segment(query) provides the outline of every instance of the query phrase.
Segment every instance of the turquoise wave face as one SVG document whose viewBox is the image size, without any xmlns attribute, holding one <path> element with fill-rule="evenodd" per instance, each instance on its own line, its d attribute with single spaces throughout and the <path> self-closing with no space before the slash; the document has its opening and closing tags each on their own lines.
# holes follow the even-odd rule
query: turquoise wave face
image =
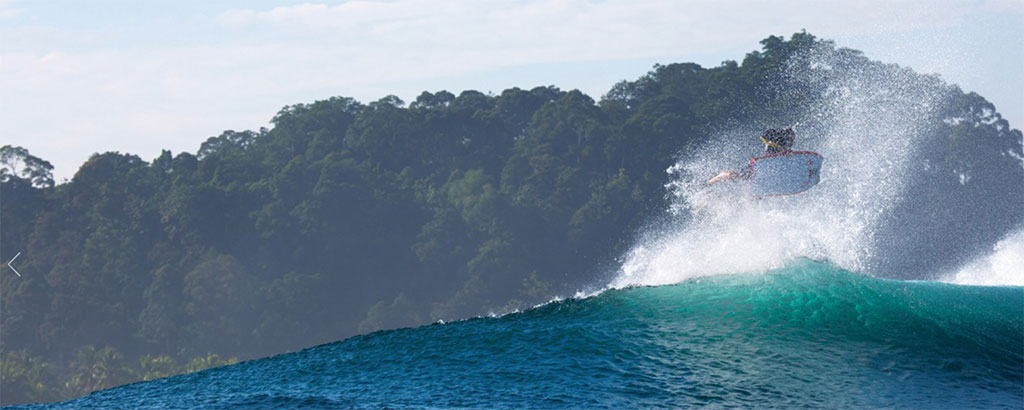
<svg viewBox="0 0 1024 410">
<path fill-rule="evenodd" d="M 68 402 L 39 407 L 48 408 L 598 408 L 711 406 L 772 407 L 808 407 L 1019 408 L 1024 398 L 1024 287 L 968 287 L 937 283 L 872 279 L 812 261 L 801 261 L 787 268 L 766 274 L 711 277 L 668 286 L 611 290 L 590 298 L 559 301 L 517 314 L 374 333 L 300 351 L 182 376 L 114 388 Z"/>
</svg>

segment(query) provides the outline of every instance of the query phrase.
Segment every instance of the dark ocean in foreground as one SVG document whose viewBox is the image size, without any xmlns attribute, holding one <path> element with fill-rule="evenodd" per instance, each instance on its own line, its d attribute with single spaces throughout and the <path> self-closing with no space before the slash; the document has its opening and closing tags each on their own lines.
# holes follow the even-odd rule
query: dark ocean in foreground
<svg viewBox="0 0 1024 410">
<path fill-rule="evenodd" d="M 826 264 L 804 260 L 768 274 L 717 276 L 672 285 L 611 290 L 590 298 L 559 301 L 520 313 L 375 333 L 296 352 L 165 379 L 122 386 L 63 403 L 18 408 L 46 409 L 119 408 L 243 409 L 260 408 L 566 408 L 729 407 L 758 408 L 1021 408 L 1024 404 L 1024 287 L 972 287 L 930 282 L 911 282 L 877 279 L 843 271 Z"/>
</svg>

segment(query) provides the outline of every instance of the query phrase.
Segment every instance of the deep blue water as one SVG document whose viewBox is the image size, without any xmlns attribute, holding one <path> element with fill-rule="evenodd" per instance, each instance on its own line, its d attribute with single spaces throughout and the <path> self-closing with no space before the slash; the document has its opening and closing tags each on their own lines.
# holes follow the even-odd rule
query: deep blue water
<svg viewBox="0 0 1024 410">
<path fill-rule="evenodd" d="M 929 282 L 908 282 L 870 278 L 812 261 L 800 261 L 785 269 L 763 274 L 718 276 L 667 286 L 610 290 L 593 297 L 555 302 L 520 313 L 369 334 L 296 352 L 175 377 L 117 387 L 66 402 L 25 408 L 182 408 L 197 409 L 288 408 L 620 408 L 713 406 L 717 407 L 908 408 L 1023 408 L 1024 392 L 1024 287 L 971 287 Z"/>
</svg>

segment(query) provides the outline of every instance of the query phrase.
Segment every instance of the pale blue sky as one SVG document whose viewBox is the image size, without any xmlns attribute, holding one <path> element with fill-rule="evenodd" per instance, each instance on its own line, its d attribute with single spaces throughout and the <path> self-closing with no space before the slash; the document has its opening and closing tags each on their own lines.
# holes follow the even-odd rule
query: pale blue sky
<svg viewBox="0 0 1024 410">
<path fill-rule="evenodd" d="M 534 1 L 450 0 L 334 1 L 92 1 L 0 0 L 0 144 L 20 145 L 54 164 L 57 179 L 69 178 L 91 153 L 113 150 L 134 153 L 149 161 L 163 149 L 194 152 L 204 140 L 226 129 L 254 129 L 264 125 L 282 106 L 342 95 L 368 102 L 392 93 L 408 101 L 424 90 L 501 92 L 505 88 L 547 85 L 582 90 L 596 99 L 618 81 L 640 77 L 656 63 L 693 62 L 710 67 L 760 48 L 758 41 L 770 35 L 789 35 L 802 29 L 843 46 L 862 50 L 869 58 L 910 67 L 921 73 L 939 73 L 945 80 L 987 97 L 1016 129 L 1024 119 L 1024 0 L 974 0 L 874 2 L 816 1 L 748 1 L 560 0 Z"/>
</svg>

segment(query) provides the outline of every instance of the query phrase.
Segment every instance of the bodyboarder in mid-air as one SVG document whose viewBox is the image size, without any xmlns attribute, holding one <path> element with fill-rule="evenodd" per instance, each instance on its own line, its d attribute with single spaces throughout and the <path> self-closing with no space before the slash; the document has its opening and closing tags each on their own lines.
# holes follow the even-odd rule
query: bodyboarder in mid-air
<svg viewBox="0 0 1024 410">
<path fill-rule="evenodd" d="M 766 154 L 771 154 L 782 153 L 791 151 L 795 138 L 795 133 L 790 126 L 783 128 L 774 128 L 766 130 L 760 137 L 765 146 Z M 707 185 L 711 185 L 719 182 L 731 180 L 748 180 L 752 175 L 750 167 L 741 167 L 737 169 L 723 171 L 707 181 Z"/>
</svg>

